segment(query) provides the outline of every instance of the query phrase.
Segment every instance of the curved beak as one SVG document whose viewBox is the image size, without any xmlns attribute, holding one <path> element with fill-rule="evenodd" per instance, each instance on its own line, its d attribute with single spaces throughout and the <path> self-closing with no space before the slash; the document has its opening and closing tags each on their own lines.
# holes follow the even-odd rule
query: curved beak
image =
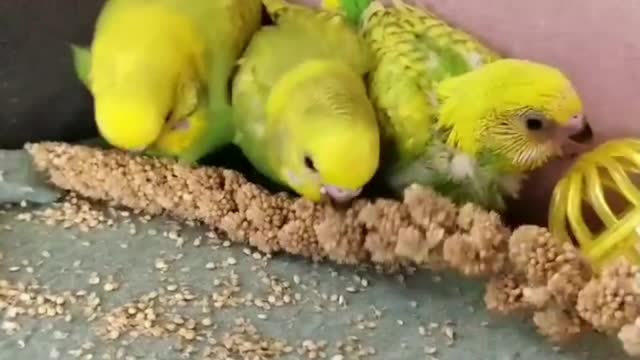
<svg viewBox="0 0 640 360">
<path fill-rule="evenodd" d="M 568 133 L 568 137 L 570 140 L 579 144 L 585 144 L 590 143 L 593 139 L 593 133 L 592 129 L 585 116 L 574 116 L 565 127 Z"/>
<path fill-rule="evenodd" d="M 574 116 L 562 129 L 559 143 L 562 154 L 569 156 L 575 156 L 587 150 L 593 141 L 594 135 L 593 131 L 587 119 L 582 115 Z"/>
<path fill-rule="evenodd" d="M 361 188 L 354 190 L 343 189 L 338 187 L 325 185 L 321 189 L 321 193 L 336 203 L 341 204 L 348 202 L 359 196 L 363 189 Z"/>
</svg>

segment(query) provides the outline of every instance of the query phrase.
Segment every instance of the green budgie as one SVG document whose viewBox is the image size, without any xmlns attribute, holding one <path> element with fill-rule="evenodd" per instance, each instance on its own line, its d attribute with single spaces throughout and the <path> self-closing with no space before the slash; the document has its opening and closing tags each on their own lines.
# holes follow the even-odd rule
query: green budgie
<svg viewBox="0 0 640 360">
<path fill-rule="evenodd" d="M 473 202 L 490 209 L 504 210 L 506 196 L 517 197 L 526 174 L 562 154 L 565 147 L 592 139 L 592 131 L 583 113 L 583 104 L 571 81 L 559 70 L 547 65 L 526 60 L 503 58 L 469 34 L 453 27 L 429 11 L 395 0 L 385 7 L 380 1 L 360 0 L 326 0 L 323 6 L 342 13 L 353 22 L 374 53 L 375 66 L 368 79 L 369 93 L 377 111 L 383 140 L 382 179 L 399 194 L 410 184 L 417 183 L 431 187 L 459 203 Z"/>
</svg>

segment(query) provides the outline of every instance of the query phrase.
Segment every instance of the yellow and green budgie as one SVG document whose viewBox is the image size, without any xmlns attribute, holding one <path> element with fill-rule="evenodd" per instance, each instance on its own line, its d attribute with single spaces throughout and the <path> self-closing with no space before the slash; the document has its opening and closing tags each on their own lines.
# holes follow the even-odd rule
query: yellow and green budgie
<svg viewBox="0 0 640 360">
<path fill-rule="evenodd" d="M 94 35 L 90 48 L 71 46 L 78 77 L 88 87 L 94 98 L 95 118 L 100 134 L 112 146 L 131 151 L 142 151 L 153 154 L 175 157 L 186 163 L 192 163 L 229 140 L 232 135 L 231 129 L 225 127 L 232 116 L 229 85 L 235 65 L 253 34 L 261 27 L 262 5 L 260 0 L 109 0 L 104 6 L 96 22 Z"/>
<path fill-rule="evenodd" d="M 275 24 L 266 26 L 256 33 L 239 63 L 239 68 L 232 85 L 232 100 L 234 111 L 235 144 L 240 147 L 253 166 L 272 180 L 288 187 L 309 200 L 317 202 L 327 200 L 339 203 L 346 202 L 356 197 L 377 171 L 380 153 L 380 136 L 374 109 L 367 95 L 364 76 L 372 68 L 371 55 L 356 31 L 340 15 L 290 4 L 280 0 L 263 0 L 264 5 Z"/>
<path fill-rule="evenodd" d="M 397 0 L 386 6 L 379 1 L 361 0 L 324 0 L 324 8 L 343 13 L 356 26 L 374 53 L 375 67 L 368 79 L 368 90 L 378 114 L 383 141 L 383 158 L 381 176 L 387 184 L 399 194 L 406 186 L 416 183 L 429 186 L 459 203 L 472 202 L 494 210 L 504 210 L 506 196 L 517 197 L 525 175 L 562 153 L 564 148 L 576 142 L 585 142 L 593 136 L 583 113 L 583 104 L 571 81 L 559 70 L 547 65 L 526 60 L 503 58 L 469 34 L 453 27 L 429 11 Z"/>
</svg>

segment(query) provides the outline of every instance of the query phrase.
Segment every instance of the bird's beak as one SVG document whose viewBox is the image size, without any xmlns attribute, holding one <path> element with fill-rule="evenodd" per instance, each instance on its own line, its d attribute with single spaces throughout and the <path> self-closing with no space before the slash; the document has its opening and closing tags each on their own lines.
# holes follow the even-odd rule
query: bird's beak
<svg viewBox="0 0 640 360">
<path fill-rule="evenodd" d="M 580 115 L 572 118 L 566 126 L 567 131 L 569 135 L 568 137 L 570 140 L 579 144 L 587 144 L 591 142 L 593 138 L 593 133 L 592 129 L 585 116 Z"/>
<path fill-rule="evenodd" d="M 564 126 L 562 131 L 564 140 L 561 140 L 561 150 L 564 155 L 571 156 L 577 155 L 587 150 L 591 144 L 594 136 L 593 131 L 585 116 L 581 115 L 571 117 L 571 120 Z"/>
<path fill-rule="evenodd" d="M 325 185 L 321 189 L 321 193 L 336 203 L 343 204 L 352 200 L 357 197 L 361 193 L 362 189 L 351 190 L 339 188 L 339 187 Z"/>
</svg>

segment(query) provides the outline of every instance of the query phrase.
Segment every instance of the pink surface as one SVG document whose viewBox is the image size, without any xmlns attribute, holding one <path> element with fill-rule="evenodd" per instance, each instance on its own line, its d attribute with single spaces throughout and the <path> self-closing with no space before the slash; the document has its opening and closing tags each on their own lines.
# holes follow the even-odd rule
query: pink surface
<svg viewBox="0 0 640 360">
<path fill-rule="evenodd" d="M 573 80 L 585 103 L 587 116 L 590 120 L 598 142 L 608 138 L 626 136 L 640 136 L 640 0 L 541 0 L 529 1 L 495 0 L 488 2 L 465 0 L 416 0 L 452 23 L 482 39 L 505 55 L 541 61 L 559 67 Z M 514 220 L 544 221 L 549 194 L 567 162 L 556 161 L 531 179 L 520 203 L 514 209 Z M 310 4 L 319 2 L 311 0 L 299 0 Z"/>
</svg>

